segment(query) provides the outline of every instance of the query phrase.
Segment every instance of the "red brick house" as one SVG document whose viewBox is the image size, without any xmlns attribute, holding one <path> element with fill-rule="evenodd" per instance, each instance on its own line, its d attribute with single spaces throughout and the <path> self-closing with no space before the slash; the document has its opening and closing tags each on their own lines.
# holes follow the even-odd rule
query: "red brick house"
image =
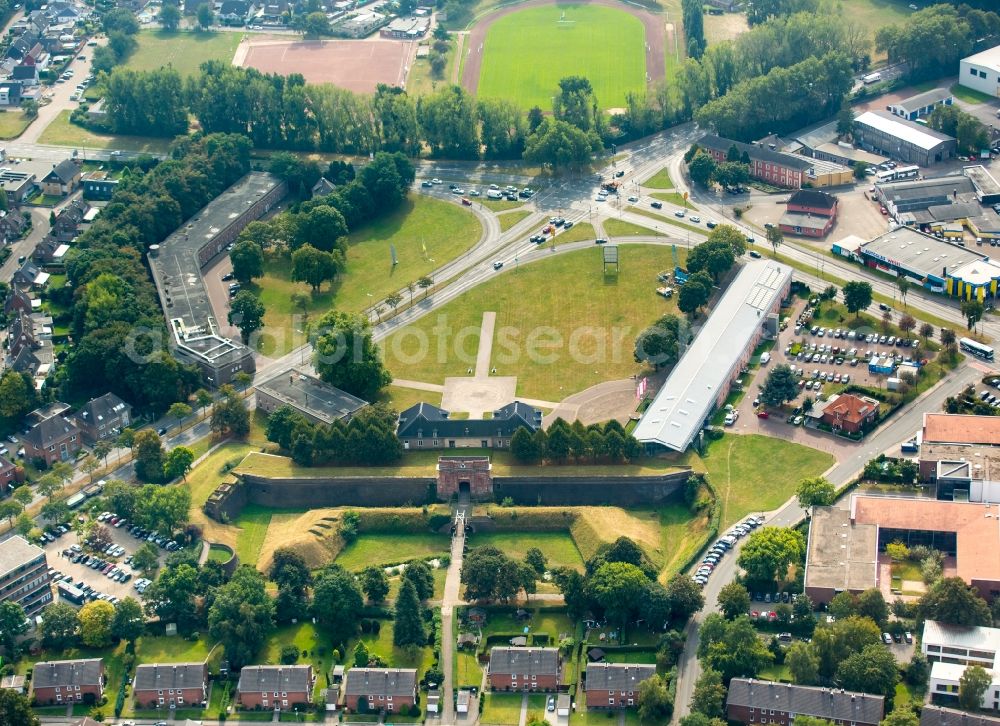
<svg viewBox="0 0 1000 726">
<path fill-rule="evenodd" d="M 133 696 L 137 707 L 144 708 L 183 707 L 204 702 L 207 697 L 207 663 L 144 664 L 137 667 L 133 685 Z"/>
<path fill-rule="evenodd" d="M 6 458 L 0 457 L 0 497 L 6 496 L 11 490 L 14 483 L 20 482 L 24 482 L 24 469 L 15 465 Z"/>
<path fill-rule="evenodd" d="M 655 675 L 655 666 L 651 664 L 605 663 L 589 663 L 586 668 L 585 692 L 588 709 L 616 709 L 637 707 L 639 702 L 639 687 L 642 682 Z"/>
<path fill-rule="evenodd" d="M 751 178 L 759 179 L 775 186 L 794 189 L 798 189 L 809 179 L 808 172 L 812 165 L 809 159 L 796 155 L 779 152 L 760 146 L 738 142 L 713 135 L 706 135 L 696 142 L 698 147 L 706 151 L 718 163 L 726 162 L 729 149 L 735 146 L 742 160 L 745 154 L 749 159 L 749 172 Z"/>
<path fill-rule="evenodd" d="M 850 433 L 859 433 L 863 427 L 875 422 L 878 416 L 879 406 L 878 401 L 870 398 L 857 396 L 850 394 L 840 394 L 837 398 L 829 403 L 824 409 L 822 415 L 822 421 L 836 430 L 840 430 Z"/>
<path fill-rule="evenodd" d="M 242 667 L 237 689 L 238 693 L 238 701 L 244 709 L 266 709 L 283 710 L 309 704 L 315 679 L 311 665 L 257 665 Z"/>
<path fill-rule="evenodd" d="M 511 647 L 495 647 L 491 649 L 488 671 L 489 686 L 494 690 L 549 691 L 557 690 L 560 678 L 560 667 L 559 652 L 557 648 Z"/>
<path fill-rule="evenodd" d="M 88 694 L 97 702 L 102 697 L 104 684 L 104 668 L 102 658 L 40 662 L 34 666 L 32 674 L 32 694 L 34 702 L 40 705 L 54 705 L 90 701 Z"/>
<path fill-rule="evenodd" d="M 359 707 L 359 701 L 367 701 L 366 710 L 370 712 L 400 712 L 404 707 L 408 708 L 417 703 L 417 674 L 415 669 L 372 668 L 355 668 L 348 670 L 344 687 L 345 699 L 345 709 L 357 712 L 365 709 Z"/>
<path fill-rule="evenodd" d="M 30 428 L 23 440 L 27 460 L 42 459 L 47 467 L 58 461 L 71 461 L 82 446 L 81 433 L 77 425 L 60 414 L 43 419 Z"/>
<path fill-rule="evenodd" d="M 807 716 L 828 721 L 837 726 L 877 726 L 882 720 L 884 709 L 884 697 L 875 695 L 828 688 L 802 686 L 735 677 L 730 684 L 727 697 L 726 719 L 731 723 L 752 724 L 773 724 L 777 726 L 792 726 L 797 716 Z"/>
<path fill-rule="evenodd" d="M 821 191 L 808 189 L 794 192 L 786 204 L 786 211 L 780 221 L 780 227 L 783 233 L 811 237 L 825 237 L 835 225 L 839 202 L 835 196 Z"/>
</svg>

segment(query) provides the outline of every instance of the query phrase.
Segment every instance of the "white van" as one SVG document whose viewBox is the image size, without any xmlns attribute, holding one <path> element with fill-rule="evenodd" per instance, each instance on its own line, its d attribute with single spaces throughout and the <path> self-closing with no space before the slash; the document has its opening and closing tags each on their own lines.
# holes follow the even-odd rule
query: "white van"
<svg viewBox="0 0 1000 726">
<path fill-rule="evenodd" d="M 763 352 L 760 357 L 760 364 L 765 365 L 770 362 L 771 356 L 769 352 Z"/>
</svg>

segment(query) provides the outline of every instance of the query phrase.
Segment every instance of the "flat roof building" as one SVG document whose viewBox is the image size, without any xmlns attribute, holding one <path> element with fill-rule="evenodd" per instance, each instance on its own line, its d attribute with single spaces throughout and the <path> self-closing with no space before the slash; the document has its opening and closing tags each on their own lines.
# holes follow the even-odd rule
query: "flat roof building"
<svg viewBox="0 0 1000 726">
<path fill-rule="evenodd" d="M 965 58 L 960 61 L 959 78 L 959 84 L 992 97 L 1000 96 L 1000 45 L 998 45 Z"/>
<path fill-rule="evenodd" d="M 52 597 L 46 557 L 44 550 L 20 536 L 14 536 L 4 541 L 0 549 L 0 601 L 10 601 L 20 605 L 28 616 L 33 615 L 46 605 L 52 602 Z"/>
<path fill-rule="evenodd" d="M 856 117 L 854 136 L 856 143 L 867 150 L 883 154 L 908 163 L 926 167 L 954 156 L 956 149 L 956 139 L 921 125 L 898 117 L 886 111 L 868 111 Z"/>
<path fill-rule="evenodd" d="M 919 456 L 920 480 L 935 483 L 937 499 L 947 500 L 1000 503 L 1000 417 L 938 413 L 925 413 Z"/>
<path fill-rule="evenodd" d="M 196 365 L 209 385 L 216 387 L 231 382 L 236 374 L 243 371 L 252 373 L 255 369 L 253 353 L 250 349 L 221 335 L 201 271 L 204 266 L 224 250 L 250 222 L 260 219 L 286 194 L 286 183 L 271 174 L 252 171 L 217 197 L 159 245 L 150 248 L 148 257 L 154 280 L 171 334 L 174 353 L 183 362 Z"/>
<path fill-rule="evenodd" d="M 825 603 L 841 591 L 857 593 L 878 585 L 879 568 L 872 560 L 883 556 L 885 544 L 898 540 L 911 547 L 920 544 L 936 549 L 955 559 L 955 575 L 979 590 L 981 596 L 990 600 L 1000 593 L 1000 519 L 996 505 L 944 501 L 922 498 L 907 498 L 852 495 L 849 512 L 838 513 L 835 507 L 814 507 L 807 548 L 807 559 L 804 577 L 806 593 L 816 602 Z"/>
<path fill-rule="evenodd" d="M 347 420 L 369 403 L 328 384 L 296 367 L 290 367 L 255 385 L 258 409 L 270 413 L 283 406 L 289 406 L 314 424 L 330 424 L 336 420 Z"/>
<path fill-rule="evenodd" d="M 724 401 L 732 384 L 770 325 L 777 326 L 776 315 L 781 302 L 790 292 L 792 268 L 774 261 L 752 260 L 744 265 L 717 303 L 696 337 L 674 367 L 653 401 L 643 414 L 634 432 L 635 438 L 649 447 L 683 451 L 688 448 L 715 408 Z"/>
<path fill-rule="evenodd" d="M 981 204 L 990 205 L 1000 202 L 1000 183 L 993 175 L 991 171 L 982 165 L 972 165 L 963 168 L 962 173 L 971 180 L 975 188 L 975 193 L 978 200 Z"/>
<path fill-rule="evenodd" d="M 1000 275 L 1000 263 L 980 252 L 918 231 L 906 226 L 895 228 L 852 250 L 847 248 L 844 240 L 834 246 L 833 252 L 858 260 L 866 266 L 897 276 L 902 275 L 930 290 L 968 299 L 974 297 L 980 300 L 996 296 Z"/>
</svg>

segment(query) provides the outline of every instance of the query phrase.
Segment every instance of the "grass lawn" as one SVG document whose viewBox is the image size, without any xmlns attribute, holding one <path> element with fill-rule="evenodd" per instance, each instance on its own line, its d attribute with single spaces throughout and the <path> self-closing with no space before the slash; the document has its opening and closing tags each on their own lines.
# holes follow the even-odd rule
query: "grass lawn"
<svg viewBox="0 0 1000 726">
<path fill-rule="evenodd" d="M 208 656 L 213 644 L 209 642 L 207 634 L 202 636 L 195 640 L 177 636 L 148 636 L 143 636 L 137 641 L 136 656 L 136 663 L 172 663 L 204 661 Z M 213 659 L 220 660 L 222 649 L 220 645 L 213 654 Z"/>
<path fill-rule="evenodd" d="M 913 11 L 908 8 L 911 0 L 843 0 L 839 4 L 844 18 L 852 20 L 858 27 L 867 29 L 872 36 L 879 29 L 887 25 L 896 24 L 906 20 Z M 877 60 L 885 58 L 885 52 L 875 52 L 872 60 Z M 922 7 L 932 3 L 918 3 Z"/>
<path fill-rule="evenodd" d="M 430 403 L 436 406 L 440 406 L 443 394 L 391 385 L 381 391 L 377 400 L 390 406 L 399 412 L 403 411 L 417 403 L 424 402 Z"/>
<path fill-rule="evenodd" d="M 569 532 L 493 532 L 489 533 L 477 533 L 469 537 L 469 547 L 489 545 L 496 547 L 515 559 L 522 560 L 530 548 L 539 548 L 546 557 L 550 569 L 565 566 L 583 570 L 583 559 Z"/>
<path fill-rule="evenodd" d="M 238 460 L 255 448 L 247 444 L 239 443 L 226 443 L 219 447 L 191 472 L 187 475 L 187 486 L 191 493 L 191 501 L 192 511 L 201 509 L 211 493 L 220 483 L 224 475 L 219 473 L 219 469 L 227 462 L 231 460 Z"/>
<path fill-rule="evenodd" d="M 153 153 L 165 153 L 172 139 L 135 136 L 120 136 L 96 133 L 70 123 L 70 110 L 64 110 L 57 115 L 41 134 L 38 143 L 45 145 L 80 147 L 95 149 L 106 149 L 111 148 L 130 151 Z"/>
<path fill-rule="evenodd" d="M 384 342 L 385 361 L 396 375 L 432 383 L 442 383 L 446 376 L 464 376 L 469 366 L 474 366 L 482 313 L 495 310 L 498 315 L 491 365 L 502 375 L 518 375 L 517 394 L 555 401 L 605 380 L 626 378 L 643 370 L 633 359 L 634 338 L 645 327 L 664 314 L 676 311 L 676 302 L 656 297 L 656 272 L 672 266 L 670 250 L 665 247 L 634 245 L 622 250 L 620 273 L 603 274 L 602 249 L 595 247 L 535 262 L 502 274 L 439 309 L 434 316 L 428 316 L 394 334 Z"/>
<path fill-rule="evenodd" d="M 682 504 L 672 504 L 659 510 L 661 530 L 661 546 L 666 555 L 662 576 L 665 581 L 678 572 L 692 554 L 702 546 L 708 531 L 708 517 L 706 512 L 693 517 L 688 507 Z"/>
<path fill-rule="evenodd" d="M 758 435 L 727 435 L 720 439 L 709 443 L 703 458 L 708 474 L 721 500 L 723 508 L 721 525 L 723 529 L 752 512 L 765 512 L 775 509 L 793 495 L 799 482 L 805 478 L 820 475 L 834 463 L 833 455 L 815 449 L 780 439 Z"/>
<path fill-rule="evenodd" d="M 606 7 L 586 5 L 553 5 L 522 10 L 499 19 L 490 28 L 484 44 L 484 56 L 478 91 L 479 97 L 512 99 L 526 109 L 536 105 L 545 110 L 552 110 L 552 97 L 557 93 L 559 79 L 576 74 L 589 79 L 602 108 L 624 107 L 626 93 L 645 91 L 644 29 L 640 21 L 624 11 Z"/>
<path fill-rule="evenodd" d="M 474 653 L 464 649 L 456 651 L 457 665 L 457 670 L 455 678 L 457 687 L 480 687 L 482 682 L 482 670 Z"/>
<path fill-rule="evenodd" d="M 388 534 L 366 533 L 358 536 L 356 540 L 345 547 L 337 557 L 336 563 L 351 571 L 358 571 L 370 565 L 394 565 L 414 559 L 447 554 L 450 546 L 450 540 L 446 535 L 427 533 L 410 533 Z"/>
<path fill-rule="evenodd" d="M 436 471 L 438 458 L 442 453 L 437 450 L 405 452 L 398 465 L 374 467 L 299 467 L 288 457 L 251 452 L 233 472 L 240 473 L 251 473 L 263 476 L 321 478 L 333 476 L 433 476 Z M 509 452 L 495 449 L 462 449 L 462 456 L 491 456 L 493 476 L 522 476 L 541 473 L 548 476 L 577 476 L 582 474 L 635 476 L 659 474 L 675 470 L 679 466 L 691 463 L 688 457 L 668 458 L 663 457 L 643 459 L 627 465 L 526 465 L 515 464 Z"/>
<path fill-rule="evenodd" d="M 232 523 L 240 530 L 236 538 L 235 552 L 239 558 L 241 564 L 256 564 L 271 518 L 273 510 L 254 504 L 248 504 Z"/>
<path fill-rule="evenodd" d="M 300 653 L 299 665 L 311 664 L 317 677 L 314 694 L 318 695 L 318 691 L 325 687 L 323 675 L 335 664 L 332 653 L 334 645 L 324 633 L 316 628 L 311 622 L 301 622 L 299 623 L 280 626 L 271 633 L 261 651 L 257 662 L 276 664 L 281 662 L 281 649 L 288 645 L 295 645 Z M 305 651 L 309 655 L 302 655 Z"/>
<path fill-rule="evenodd" d="M 522 207 L 526 201 L 509 201 L 505 199 L 501 199 L 495 200 L 482 197 L 477 201 L 481 206 L 495 212 L 502 212 Z"/>
<path fill-rule="evenodd" d="M 425 669 L 431 666 L 433 661 L 430 648 L 398 648 L 393 645 L 393 620 L 381 620 L 379 634 L 361 634 L 360 638 L 370 653 L 379 656 L 387 663 L 388 667 L 399 668 L 415 668 L 418 672 L 418 681 Z M 358 641 L 354 640 L 347 645 L 346 653 L 351 654 Z"/>
<path fill-rule="evenodd" d="M 665 167 L 643 182 L 641 185 L 653 189 L 673 189 L 674 185 L 670 176 L 668 169 Z"/>
<path fill-rule="evenodd" d="M 762 679 L 776 681 L 792 682 L 792 677 L 789 667 L 785 665 L 776 665 L 772 665 L 760 671 L 759 676 Z"/>
<path fill-rule="evenodd" d="M 319 292 L 311 294 L 308 314 L 313 318 L 335 307 L 353 312 L 365 309 L 465 252 L 476 243 L 481 234 L 481 226 L 476 218 L 456 204 L 414 194 L 394 213 L 365 226 L 350 235 L 346 273 L 331 285 L 324 285 Z M 292 266 L 289 258 L 278 257 L 267 260 L 265 277 L 257 281 L 255 286 L 260 288 L 260 298 L 266 307 L 264 353 L 286 352 L 305 342 L 302 321 L 295 320 L 299 313 L 292 305 L 292 293 L 296 291 L 311 292 L 308 285 L 291 281 Z M 390 245 L 396 248 L 398 265 L 392 266 Z"/>
<path fill-rule="evenodd" d="M 498 215 L 498 221 L 501 232 L 505 232 L 527 217 L 531 216 L 532 212 L 525 210 L 517 210 Z"/>
<path fill-rule="evenodd" d="M 222 563 L 228 562 L 232 558 L 232 553 L 227 548 L 214 544 L 210 546 L 208 558 L 211 561 Z"/>
<path fill-rule="evenodd" d="M 432 75 L 429 58 L 415 58 L 406 79 L 406 90 L 410 95 L 415 97 L 431 95 L 439 84 L 447 84 L 450 80 L 453 66 L 456 61 L 455 49 L 456 41 L 453 37 L 448 40 L 447 62 L 442 78 L 436 78 Z"/>
<path fill-rule="evenodd" d="M 671 214 L 667 216 L 642 207 L 630 206 L 628 211 L 656 220 L 657 222 L 664 223 L 673 227 L 677 227 L 696 234 L 705 234 L 706 230 L 700 228 L 693 225 L 687 224 L 682 222 Z"/>
<path fill-rule="evenodd" d="M 639 236 L 643 237 L 656 236 L 666 236 L 662 233 L 647 227 L 641 226 L 627 221 L 610 218 L 604 221 L 603 226 L 607 234 L 613 237 Z"/>
<path fill-rule="evenodd" d="M 32 121 L 32 119 L 27 118 L 23 112 L 7 112 L 0 113 L 0 139 L 12 139 L 18 137 Z"/>
<path fill-rule="evenodd" d="M 213 33 L 178 31 L 173 32 L 161 30 L 142 30 L 136 37 L 138 44 L 136 50 L 130 55 L 125 64 L 128 69 L 139 71 L 155 70 L 165 66 L 172 66 L 182 76 L 192 76 L 197 73 L 201 64 L 211 60 L 217 60 L 230 65 L 243 34 L 236 32 L 221 32 Z"/>
<path fill-rule="evenodd" d="M 964 102 L 972 104 L 978 104 L 991 101 L 994 98 L 989 95 L 960 85 L 957 83 L 951 86 L 950 90 L 955 98 Z"/>
<path fill-rule="evenodd" d="M 560 231 L 554 239 L 540 246 L 544 247 L 548 245 L 558 245 L 587 240 L 592 240 L 596 238 L 597 234 L 592 224 L 586 222 L 582 222 L 576 224 L 567 231 Z"/>
<path fill-rule="evenodd" d="M 486 624 L 483 630 L 484 638 L 492 634 L 500 634 L 521 633 L 527 626 L 531 634 L 548 634 L 551 641 L 558 642 L 560 635 L 565 634 L 572 636 L 576 630 L 576 625 L 563 608 L 542 607 L 534 608 L 529 604 L 524 607 L 531 612 L 530 620 L 522 621 L 517 619 L 513 610 L 489 612 Z"/>
<path fill-rule="evenodd" d="M 512 725 L 516 726 L 519 722 L 520 709 L 522 698 L 522 694 L 508 693 L 495 693 L 489 692 L 484 695 L 485 703 L 480 721 L 484 724 L 503 726 Z"/>
</svg>

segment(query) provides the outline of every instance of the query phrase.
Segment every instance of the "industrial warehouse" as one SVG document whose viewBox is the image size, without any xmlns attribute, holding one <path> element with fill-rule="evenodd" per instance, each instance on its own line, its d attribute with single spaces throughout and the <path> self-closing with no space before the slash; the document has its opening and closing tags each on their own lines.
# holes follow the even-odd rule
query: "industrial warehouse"
<svg viewBox="0 0 1000 726">
<path fill-rule="evenodd" d="M 899 227 L 868 242 L 857 245 L 857 237 L 848 237 L 833 245 L 833 252 L 875 269 L 894 275 L 902 275 L 932 291 L 963 298 L 981 300 L 996 296 L 1000 272 L 1000 263 L 973 249 L 906 227 Z"/>
</svg>

